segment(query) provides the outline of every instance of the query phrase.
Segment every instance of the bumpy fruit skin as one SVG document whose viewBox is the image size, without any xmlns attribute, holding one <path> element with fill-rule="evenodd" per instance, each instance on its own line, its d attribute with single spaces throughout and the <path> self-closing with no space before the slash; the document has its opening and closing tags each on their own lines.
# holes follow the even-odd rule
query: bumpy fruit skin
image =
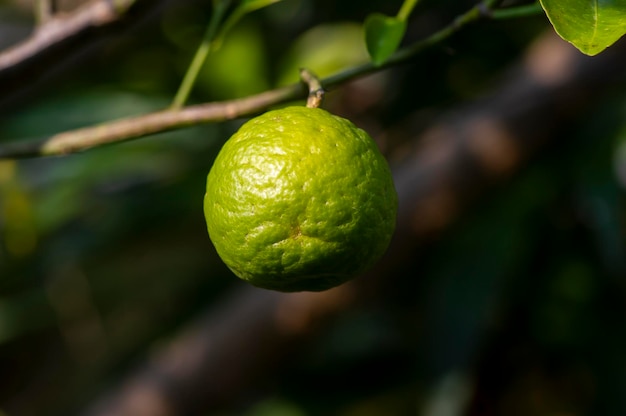
<svg viewBox="0 0 626 416">
<path fill-rule="evenodd" d="M 285 292 L 325 290 L 345 282 L 369 267 L 386 251 L 395 227 L 397 204 L 397 197 L 388 164 L 369 135 L 348 121 L 317 108 L 290 107 L 268 112 L 245 123 L 225 144 L 218 155 L 208 176 L 204 207 L 209 235 L 220 257 L 236 275 L 256 286 Z"/>
</svg>

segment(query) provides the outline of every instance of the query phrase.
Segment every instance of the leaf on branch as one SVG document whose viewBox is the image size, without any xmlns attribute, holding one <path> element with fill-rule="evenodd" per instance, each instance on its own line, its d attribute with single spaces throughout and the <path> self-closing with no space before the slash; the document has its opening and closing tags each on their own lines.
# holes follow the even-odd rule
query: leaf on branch
<svg viewBox="0 0 626 416">
<path fill-rule="evenodd" d="M 622 0 L 541 0 L 541 4 L 556 32 L 565 40 L 571 43 L 582 52 L 591 56 L 598 54 L 615 42 L 626 33 L 626 1 Z"/>
<path fill-rule="evenodd" d="M 398 48 L 404 36 L 406 29 L 406 21 L 395 17 L 391 17 L 378 13 L 373 13 L 368 16 L 365 21 L 365 38 L 368 51 L 373 63 L 378 66 L 384 63 Z"/>
</svg>

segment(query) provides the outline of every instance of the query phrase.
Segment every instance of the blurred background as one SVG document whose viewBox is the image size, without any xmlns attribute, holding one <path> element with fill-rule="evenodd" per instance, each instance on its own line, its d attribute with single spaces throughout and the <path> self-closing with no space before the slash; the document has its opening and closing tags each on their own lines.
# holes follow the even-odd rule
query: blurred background
<svg viewBox="0 0 626 416">
<path fill-rule="evenodd" d="M 541 109 L 541 117 L 519 121 L 527 127 L 522 137 L 543 139 L 501 175 L 485 169 L 477 178 L 459 182 L 446 208 L 455 213 L 435 227 L 436 218 L 412 216 L 407 202 L 398 225 L 398 239 L 376 270 L 346 288 L 318 295 L 278 295 L 240 283 L 219 260 L 207 236 L 202 210 L 205 178 L 218 149 L 243 120 L 193 127 L 65 157 L 0 161 L 0 416 L 103 414 L 294 416 L 315 415 L 422 415 L 426 416 L 483 415 L 626 415 L 626 227 L 626 76 L 580 99 L 575 78 L 562 91 L 567 109 L 546 106 L 546 94 L 530 95 L 516 106 Z M 210 0 L 138 1 L 121 21 L 87 32 L 14 71 L 0 74 L 0 145 L 161 109 L 170 104 L 212 13 Z M 478 22 L 408 63 L 330 90 L 323 106 L 369 131 L 397 173 L 401 202 L 412 200 L 413 184 L 402 176 L 418 155 L 434 161 L 436 143 L 422 143 L 437 120 L 486 108 L 480 99 L 489 93 L 503 96 L 528 54 L 551 29 L 543 14 L 516 20 Z M 242 97 L 298 81 L 298 68 L 305 66 L 322 76 L 368 61 L 360 23 L 373 11 L 395 15 L 401 2 L 373 1 L 286 0 L 244 18 L 204 67 L 190 102 L 197 103 Z M 475 3 L 467 0 L 424 0 L 412 15 L 404 44 L 413 43 L 447 24 Z M 35 25 L 31 0 L 0 0 L 0 48 L 5 49 L 29 37 Z M 304 313 L 303 327 L 256 319 L 285 304 L 289 313 Z M 59 1 L 62 10 L 71 11 L 82 1 Z M 184 367 L 187 357 L 198 357 L 197 366 Z M 216 359 L 215 351 L 231 351 L 227 359 Z"/>
</svg>

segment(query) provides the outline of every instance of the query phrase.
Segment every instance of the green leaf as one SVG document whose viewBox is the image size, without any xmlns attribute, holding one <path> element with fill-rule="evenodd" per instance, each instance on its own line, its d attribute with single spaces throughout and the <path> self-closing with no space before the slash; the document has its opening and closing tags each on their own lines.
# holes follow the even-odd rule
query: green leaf
<svg viewBox="0 0 626 416">
<path fill-rule="evenodd" d="M 562 38 L 571 43 L 582 52 L 588 55 L 596 55 L 615 42 L 626 33 L 626 1 L 622 0 L 541 0 L 541 4 L 555 30 Z"/>
<path fill-rule="evenodd" d="M 384 63 L 397 49 L 404 36 L 406 29 L 406 21 L 395 17 L 391 17 L 378 13 L 373 13 L 368 16 L 365 21 L 365 38 L 368 51 L 373 63 L 378 66 Z"/>
</svg>

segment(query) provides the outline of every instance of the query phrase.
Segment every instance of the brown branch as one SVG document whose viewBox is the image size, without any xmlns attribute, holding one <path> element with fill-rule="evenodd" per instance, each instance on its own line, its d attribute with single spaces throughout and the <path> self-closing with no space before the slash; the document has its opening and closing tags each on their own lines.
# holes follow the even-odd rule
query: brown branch
<svg viewBox="0 0 626 416">
<path fill-rule="evenodd" d="M 0 158 L 18 158 L 40 156 L 63 155 L 73 153 L 94 147 L 136 138 L 202 123 L 223 121 L 255 113 L 272 105 L 299 98 L 305 95 L 304 87 L 298 84 L 266 92 L 246 98 L 216 103 L 211 103 L 186 107 L 180 110 L 166 110 L 145 115 L 125 119 L 57 134 L 45 139 L 36 141 L 8 143 L 0 146 Z"/>
<path fill-rule="evenodd" d="M 123 15 L 128 8 L 134 4 L 136 0 L 95 0 L 78 8 L 72 12 L 49 17 L 37 27 L 29 38 L 18 44 L 0 53 L 0 73 L 34 57 L 53 46 L 73 37 L 78 36 L 86 30 L 113 22 Z"/>
<path fill-rule="evenodd" d="M 206 413 L 247 395 L 243 391 L 255 382 L 267 384 L 268 374 L 277 368 L 280 358 L 288 355 L 318 327 L 368 295 L 379 296 L 405 276 L 416 277 L 405 270 L 415 268 L 416 248 L 450 225 L 459 215 L 464 207 L 488 186 L 501 181 L 523 166 L 524 162 L 545 142 L 556 139 L 558 127 L 576 119 L 595 103 L 616 83 L 626 81 L 626 42 L 620 43 L 595 58 L 585 57 L 552 33 L 531 49 L 512 77 L 491 96 L 448 114 L 414 140 L 419 144 L 403 161 L 393 167 L 400 202 L 397 233 L 386 257 L 369 275 L 327 292 L 286 294 L 245 287 L 214 307 L 172 342 L 157 351 L 119 387 L 105 395 L 83 414 L 90 416 L 110 415 L 169 416 Z"/>
<path fill-rule="evenodd" d="M 269 91 L 242 99 L 192 106 L 181 109 L 166 110 L 137 117 L 129 118 L 71 131 L 60 133 L 44 139 L 27 142 L 8 143 L 0 146 L 0 159 L 33 157 L 69 154 L 102 145 L 134 139 L 161 132 L 200 123 L 217 122 L 248 115 L 261 111 L 272 105 L 303 97 L 303 85 L 295 84 L 287 87 Z M 494 4 L 494 0 L 489 0 L 474 7 L 458 17 L 449 25 L 420 41 L 395 53 L 384 65 L 378 66 L 368 63 L 351 68 L 322 80 L 320 85 L 324 88 L 330 88 L 383 69 L 409 61 L 428 48 L 435 46 L 467 25 L 486 16 L 481 10 Z M 122 0 L 127 3 L 133 0 Z"/>
</svg>

